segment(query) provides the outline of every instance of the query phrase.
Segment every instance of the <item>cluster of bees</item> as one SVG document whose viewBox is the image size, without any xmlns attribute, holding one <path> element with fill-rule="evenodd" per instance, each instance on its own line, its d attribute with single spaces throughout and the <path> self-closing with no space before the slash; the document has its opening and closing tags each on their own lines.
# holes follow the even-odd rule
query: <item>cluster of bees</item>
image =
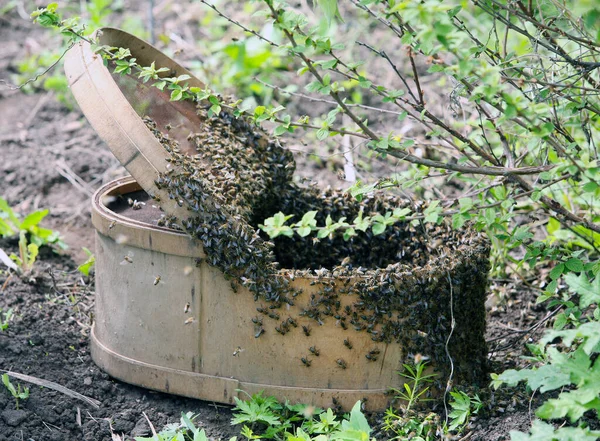
<svg viewBox="0 0 600 441">
<path fill-rule="evenodd" d="M 198 111 L 203 123 L 189 138 L 197 147 L 198 154 L 193 156 L 181 153 L 176 143 L 163 134 L 151 120 L 145 122 L 170 155 L 170 168 L 155 181 L 159 188 L 165 188 L 171 197 L 190 210 L 190 218 L 179 220 L 184 229 L 203 244 L 208 263 L 219 268 L 236 291 L 242 286 L 254 295 L 259 315 L 252 319 L 256 339 L 271 330 L 283 336 L 297 329 L 307 337 L 311 335 L 311 325 L 298 324 L 299 318 L 309 318 L 316 327 L 331 319 L 342 329 L 369 333 L 374 343 L 400 343 L 404 354 L 426 354 L 443 376 L 450 368 L 447 351 L 452 355 L 456 379 L 473 382 L 484 378 L 487 350 L 484 339 L 485 321 L 484 303 L 489 267 L 489 244 L 486 238 L 471 228 L 455 231 L 447 224 L 429 225 L 399 222 L 375 236 L 370 229 L 346 241 L 339 235 L 318 240 L 311 236 L 279 237 L 271 242 L 258 228 L 258 224 L 279 211 L 300 217 L 309 210 L 317 210 L 317 225 L 323 225 L 327 216 L 337 220 L 344 217 L 351 222 L 362 211 L 364 215 L 383 214 L 411 203 L 391 197 L 368 197 L 359 202 L 345 192 L 302 187 L 293 182 L 294 162 L 291 153 L 243 118 L 236 119 L 224 111 L 218 117 L 208 118 L 204 109 Z M 302 307 L 299 317 L 281 318 L 281 306 L 301 301 Z M 297 278 L 311 279 L 312 294 L 298 297 L 303 292 L 292 283 Z M 377 362 L 380 352 L 377 347 L 364 354 L 366 362 Z M 346 369 L 350 365 L 340 358 L 335 361 L 339 368 Z M 309 351 L 313 359 L 319 356 L 319 349 L 313 345 Z M 299 361 L 309 368 L 312 362 L 308 354 Z M 354 346 L 348 337 L 342 343 L 349 350 Z M 410 204 L 417 213 L 426 207 Z M 446 342 L 452 328 L 453 336 L 447 349 Z"/>
</svg>

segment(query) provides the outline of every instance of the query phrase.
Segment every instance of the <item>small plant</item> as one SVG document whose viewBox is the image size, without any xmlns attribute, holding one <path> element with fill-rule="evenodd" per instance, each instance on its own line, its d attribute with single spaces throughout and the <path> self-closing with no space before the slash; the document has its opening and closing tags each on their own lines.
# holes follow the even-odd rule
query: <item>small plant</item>
<svg viewBox="0 0 600 441">
<path fill-rule="evenodd" d="M 9 328 L 9 323 L 13 316 L 13 309 L 11 308 L 6 311 L 7 312 L 2 312 L 2 309 L 0 309 L 0 331 L 5 331 Z"/>
<path fill-rule="evenodd" d="M 261 392 L 252 396 L 246 401 L 237 399 L 232 425 L 244 424 L 240 434 L 247 440 L 265 440 L 270 439 L 282 441 L 370 441 L 371 429 L 361 409 L 360 401 L 356 403 L 350 413 L 342 418 L 337 417 L 331 409 L 323 410 L 300 404 L 294 405 L 280 403 L 273 397 L 264 397 Z M 134 441 L 208 441 L 205 431 L 194 426 L 192 413 L 182 414 L 180 422 L 167 425 L 158 434 L 151 425 L 153 437 L 136 437 Z M 238 437 L 232 437 L 228 441 L 237 441 Z"/>
<path fill-rule="evenodd" d="M 232 424 L 244 424 L 240 434 L 247 439 L 265 439 L 297 441 L 360 440 L 368 441 L 371 429 L 361 410 L 361 403 L 357 402 L 348 416 L 339 419 L 331 409 L 324 410 L 301 404 L 292 405 L 288 403 L 280 403 L 273 397 L 264 397 L 260 393 L 252 396 L 246 401 L 236 399 L 237 404 Z"/>
<path fill-rule="evenodd" d="M 450 422 L 447 428 L 447 431 L 460 433 L 463 431 L 472 415 L 477 415 L 483 407 L 483 403 L 477 394 L 472 398 L 466 393 L 462 391 L 451 391 L 450 394 L 453 400 L 449 404 L 452 409 L 449 415 Z"/>
<path fill-rule="evenodd" d="M 204 429 L 198 429 L 195 425 L 193 421 L 195 417 L 190 411 L 186 414 L 183 412 L 179 423 L 174 423 L 166 425 L 158 434 L 149 422 L 153 433 L 153 437 L 135 437 L 135 441 L 209 441 Z M 236 441 L 235 436 L 228 441 Z"/>
<path fill-rule="evenodd" d="M 52 245 L 63 249 L 67 248 L 66 244 L 61 240 L 58 232 L 40 226 L 41 221 L 50 213 L 47 209 L 35 211 L 27 215 L 21 221 L 19 217 L 4 199 L 0 197 L 0 237 L 10 237 L 18 234 L 19 238 L 19 255 L 12 253 L 7 260 L 7 254 L 0 248 L 0 261 L 17 272 L 23 274 L 27 274 L 31 272 L 36 261 L 39 251 L 39 247 L 46 245 Z"/>
<path fill-rule="evenodd" d="M 37 258 L 39 252 L 39 248 L 36 244 L 32 243 L 28 243 L 26 234 L 24 230 L 21 230 L 19 234 L 19 255 L 14 254 L 14 253 L 10 255 L 10 258 L 16 263 L 19 268 L 20 272 L 25 274 L 30 273 Z"/>
<path fill-rule="evenodd" d="M 86 276 L 89 276 L 89 274 L 91 270 L 95 264 L 95 260 L 96 260 L 94 255 L 88 248 L 82 247 L 83 251 L 85 252 L 88 257 L 86 261 L 77 267 L 77 270 L 81 273 Z"/>
<path fill-rule="evenodd" d="M 11 394 L 15 400 L 16 409 L 19 410 L 19 400 L 26 400 L 29 396 L 29 388 L 25 387 L 24 386 L 22 390 L 19 383 L 16 388 L 11 382 L 8 374 L 2 374 L 2 381 L 6 388 Z"/>
<path fill-rule="evenodd" d="M 424 374 L 427 365 L 426 361 L 420 361 L 413 366 L 406 364 L 404 366 L 404 372 L 399 374 L 408 380 L 403 385 L 404 390 L 392 389 L 398 399 L 402 400 L 402 404 L 400 408 L 400 413 L 391 407 L 386 411 L 384 419 L 384 429 L 394 434 L 393 440 L 397 440 L 412 439 L 426 441 L 433 441 L 436 437 L 436 433 L 439 427 L 439 418 L 437 414 L 433 413 L 429 413 L 425 415 L 416 412 L 415 408 L 420 404 L 429 400 L 423 397 L 429 389 L 435 375 Z"/>
<path fill-rule="evenodd" d="M 58 232 L 48 229 L 40 227 L 40 223 L 49 213 L 49 209 L 39 210 L 35 211 L 25 216 L 21 222 L 20 218 L 9 205 L 6 200 L 0 197 L 0 237 L 10 237 L 20 233 L 20 231 L 25 231 L 29 236 L 29 241 L 39 247 L 43 245 L 55 245 L 62 249 L 66 249 L 66 244 L 61 240 Z"/>
</svg>

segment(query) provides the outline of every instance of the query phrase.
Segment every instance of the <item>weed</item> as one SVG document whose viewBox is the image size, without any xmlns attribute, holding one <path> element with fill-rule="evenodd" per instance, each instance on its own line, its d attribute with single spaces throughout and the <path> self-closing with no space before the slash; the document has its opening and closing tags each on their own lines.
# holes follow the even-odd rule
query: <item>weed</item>
<svg viewBox="0 0 600 441">
<path fill-rule="evenodd" d="M 19 238 L 19 251 L 18 255 L 13 253 L 8 257 L 4 251 L 0 248 L 0 261 L 12 269 L 22 274 L 29 274 L 32 270 L 37 258 L 40 246 L 47 245 L 56 246 L 63 249 L 67 248 L 66 244 L 61 240 L 59 233 L 52 230 L 41 227 L 40 224 L 50 211 L 46 209 L 35 211 L 27 215 L 21 221 L 19 217 L 4 199 L 0 197 L 0 237 L 10 237 L 18 234 Z"/>
<path fill-rule="evenodd" d="M 81 273 L 86 276 L 89 276 L 91 270 L 95 264 L 96 259 L 95 258 L 94 254 L 88 249 L 84 247 L 83 246 L 83 251 L 85 252 L 88 257 L 86 261 L 77 267 L 77 270 Z"/>
<path fill-rule="evenodd" d="M 361 403 L 357 402 L 348 416 L 341 418 L 337 417 L 331 409 L 324 410 L 301 404 L 292 405 L 288 403 L 279 403 L 274 397 L 264 397 L 261 392 L 250 397 L 250 399 L 245 401 L 236 398 L 236 405 L 234 417 L 231 423 L 235 425 L 242 424 L 241 435 L 248 439 L 262 439 L 306 441 L 315 440 L 321 441 L 353 439 L 360 440 L 368 440 L 371 429 L 361 410 Z"/>
<path fill-rule="evenodd" d="M 22 390 L 19 383 L 16 388 L 11 382 L 8 374 L 2 374 L 2 381 L 7 390 L 11 393 L 15 400 L 15 406 L 18 411 L 19 407 L 19 400 L 26 400 L 29 396 L 29 388 L 25 387 L 24 386 Z"/>
<path fill-rule="evenodd" d="M 22 229 L 19 234 L 19 255 L 11 254 L 10 258 L 14 261 L 18 268 L 18 272 L 22 274 L 28 274 L 32 271 L 39 252 L 39 246 L 33 243 L 28 243 L 26 232 Z"/>
<path fill-rule="evenodd" d="M 357 402 L 349 414 L 341 418 L 337 416 L 331 409 L 323 410 L 300 404 L 294 405 L 280 403 L 273 397 L 264 397 L 261 392 L 252 396 L 247 401 L 236 399 L 235 413 L 231 425 L 243 424 L 240 435 L 249 440 L 308 441 L 344 441 L 348 440 L 369 441 L 369 436 L 372 431 L 367 420 L 361 410 L 361 403 Z M 151 425 L 153 437 L 136 437 L 134 441 L 208 441 L 205 431 L 195 427 L 192 413 L 182 414 L 181 422 L 167 425 L 158 434 Z M 233 437 L 228 441 L 236 441 L 238 437 Z"/>
<path fill-rule="evenodd" d="M 0 331 L 5 331 L 7 330 L 9 326 L 9 322 L 10 322 L 14 314 L 13 313 L 13 309 L 9 308 L 6 312 L 2 312 L 2 309 L 0 309 Z"/>
<path fill-rule="evenodd" d="M 198 429 L 195 425 L 193 421 L 196 417 L 190 412 L 186 413 L 183 412 L 179 423 L 170 424 L 164 427 L 160 432 L 156 433 L 155 429 L 151 426 L 153 433 L 154 433 L 152 437 L 135 437 L 135 441 L 207 441 L 209 440 L 204 429 Z M 235 437 L 228 441 L 236 441 Z"/>
<path fill-rule="evenodd" d="M 407 380 L 403 385 L 403 390 L 392 389 L 396 397 L 402 401 L 399 412 L 392 407 L 388 408 L 384 417 L 384 429 L 394 435 L 393 440 L 402 440 L 408 438 L 426 441 L 432 441 L 436 439 L 436 434 L 440 426 L 439 417 L 435 413 L 421 414 L 414 409 L 421 403 L 428 401 L 424 396 L 428 391 L 434 380 L 435 376 L 430 374 L 425 374 L 425 370 L 427 366 L 427 362 L 421 361 L 412 366 L 407 364 L 404 365 L 404 372 L 399 374 Z"/>
<path fill-rule="evenodd" d="M 58 232 L 41 227 L 40 224 L 45 217 L 49 214 L 49 210 L 45 209 L 35 211 L 27 215 L 21 221 L 19 217 L 9 205 L 6 200 L 0 197 L 0 237 L 9 237 L 18 234 L 23 230 L 29 235 L 29 241 L 39 247 L 43 245 L 55 245 L 62 249 L 66 249 L 66 244 L 61 240 Z"/>
<path fill-rule="evenodd" d="M 462 391 L 451 391 L 450 394 L 453 400 L 448 403 L 452 409 L 452 410 L 448 416 L 450 420 L 447 431 L 461 433 L 463 431 L 472 415 L 477 415 L 483 407 L 483 403 L 476 393 L 472 399 L 469 395 Z"/>
</svg>

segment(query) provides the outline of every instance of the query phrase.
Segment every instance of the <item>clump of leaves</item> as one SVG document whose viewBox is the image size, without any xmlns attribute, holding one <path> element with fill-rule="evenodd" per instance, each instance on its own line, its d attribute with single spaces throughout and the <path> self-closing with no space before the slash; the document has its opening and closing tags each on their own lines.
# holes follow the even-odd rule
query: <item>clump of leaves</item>
<svg viewBox="0 0 600 441">
<path fill-rule="evenodd" d="M 448 416 L 449 418 L 448 431 L 460 433 L 464 430 L 472 415 L 477 415 L 483 407 L 483 403 L 477 394 L 471 397 L 463 391 L 456 390 L 449 393 L 452 399 L 449 403 L 452 410 Z"/>
<path fill-rule="evenodd" d="M 19 384 L 15 387 L 10 380 L 9 375 L 5 373 L 2 376 L 2 381 L 5 387 L 15 399 L 15 406 L 18 411 L 19 407 L 19 400 L 26 400 L 29 396 L 29 388 L 25 387 L 21 388 L 21 385 Z"/>
<path fill-rule="evenodd" d="M 77 270 L 81 273 L 86 276 L 89 276 L 91 269 L 94 267 L 96 259 L 94 255 L 88 248 L 84 247 L 83 246 L 82 250 L 86 253 L 87 257 L 86 261 L 77 267 Z"/>
<path fill-rule="evenodd" d="M 30 242 L 38 246 L 53 244 L 61 248 L 66 248 L 66 244 L 61 240 L 58 232 L 40 226 L 41 222 L 49 213 L 49 209 L 37 210 L 27 215 L 21 220 L 18 215 L 10 206 L 5 199 L 0 197 L 0 237 L 9 237 L 19 234 L 20 231 L 24 231 L 28 234 Z"/>
<path fill-rule="evenodd" d="M 600 420 L 597 412 L 600 408 L 600 364 L 595 361 L 600 353 L 600 310 L 595 306 L 591 316 L 571 329 L 560 329 L 548 330 L 538 344 L 529 346 L 533 356 L 526 358 L 534 364 L 530 368 L 519 370 L 508 370 L 499 375 L 493 373 L 493 386 L 497 388 L 504 384 L 514 386 L 524 381 L 530 389 L 545 393 L 550 391 L 561 390 L 557 398 L 547 399 L 536 411 L 536 416 L 545 421 L 568 419 L 572 426 L 562 426 L 556 429 L 551 425 L 542 421 L 537 421 L 533 424 L 530 435 L 511 431 L 511 438 L 517 441 L 539 439 L 557 439 L 566 440 L 597 439 L 600 435 L 600 431 L 590 429 L 582 419 L 586 411 L 595 410 L 594 417 Z M 585 309 L 600 302 L 600 277 L 590 280 L 588 275 L 582 273 L 579 277 L 571 278 L 571 288 L 579 294 L 579 307 Z"/>
<path fill-rule="evenodd" d="M 361 410 L 361 405 L 360 401 L 355 404 L 349 415 L 342 417 L 336 416 L 332 409 L 325 410 L 302 404 L 279 403 L 274 397 L 264 397 L 261 392 L 245 400 L 236 399 L 235 413 L 231 424 L 244 424 L 240 434 L 248 439 L 265 439 L 295 441 L 361 440 L 368 441 L 372 430 Z"/>
<path fill-rule="evenodd" d="M 47 245 L 56 246 L 63 249 L 66 249 L 66 244 L 61 240 L 58 232 L 39 226 L 43 219 L 49 214 L 49 209 L 37 210 L 27 215 L 21 220 L 19 217 L 4 199 L 0 197 L 0 237 L 10 237 L 18 234 L 19 238 L 19 253 L 8 255 L 0 248 L 0 261 L 10 268 L 21 274 L 27 274 L 31 272 L 38 256 L 40 246 Z"/>
<path fill-rule="evenodd" d="M 426 395 L 434 381 L 435 375 L 425 373 L 427 366 L 427 362 L 421 361 L 412 366 L 405 363 L 404 370 L 400 375 L 406 379 L 402 389 L 392 389 L 396 398 L 402 402 L 398 410 L 393 407 L 387 409 L 384 419 L 384 429 L 394 435 L 392 440 L 403 440 L 408 438 L 426 441 L 432 441 L 436 439 L 440 425 L 439 416 L 431 412 L 424 414 L 417 411 L 418 405 L 429 400 Z"/>
<path fill-rule="evenodd" d="M 22 229 L 19 234 L 19 255 L 12 253 L 10 256 L 17 266 L 17 272 L 24 274 L 27 274 L 31 272 L 39 254 L 39 247 L 34 243 L 28 243 L 26 232 Z"/>
<path fill-rule="evenodd" d="M 360 401 L 356 403 L 350 413 L 342 417 L 337 416 L 331 409 L 323 410 L 300 404 L 279 403 L 274 397 L 263 396 L 262 392 L 251 396 L 246 400 L 236 399 L 236 405 L 231 425 L 237 425 L 242 424 L 241 435 L 248 440 L 307 441 L 370 441 L 369 436 L 372 430 L 366 418 L 362 412 Z M 153 437 L 136 437 L 134 441 L 208 441 L 205 431 L 196 427 L 193 421 L 195 417 L 190 413 L 182 414 L 180 422 L 167 425 L 158 434 L 151 425 Z M 238 437 L 233 437 L 228 441 L 236 441 Z"/>
<path fill-rule="evenodd" d="M 149 423 L 153 432 L 153 437 L 134 437 L 135 441 L 209 441 L 209 440 L 204 429 L 198 429 L 194 423 L 195 416 L 190 412 L 186 413 L 182 413 L 179 423 L 174 423 L 166 425 L 161 431 L 157 433 L 152 425 Z M 233 437 L 228 441 L 236 441 L 237 437 Z"/>
<path fill-rule="evenodd" d="M 8 329 L 10 320 L 11 320 L 14 314 L 12 308 L 9 308 L 8 310 L 4 312 L 0 308 L 0 331 L 5 331 Z"/>
</svg>

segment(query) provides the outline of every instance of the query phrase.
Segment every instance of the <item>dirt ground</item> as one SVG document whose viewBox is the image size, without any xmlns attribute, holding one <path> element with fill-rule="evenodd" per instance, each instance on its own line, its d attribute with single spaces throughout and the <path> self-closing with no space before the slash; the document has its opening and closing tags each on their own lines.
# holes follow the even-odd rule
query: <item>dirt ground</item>
<svg viewBox="0 0 600 441">
<path fill-rule="evenodd" d="M 231 410 L 226 406 L 149 391 L 114 380 L 95 366 L 89 352 L 89 336 L 94 304 L 94 279 L 82 277 L 75 268 L 86 259 L 81 247 L 93 248 L 93 231 L 90 219 L 90 196 L 99 186 L 126 173 L 77 109 L 69 110 L 46 91 L 28 95 L 0 86 L 0 193 L 20 214 L 47 207 L 51 213 L 45 225 L 60 232 L 70 249 L 58 254 L 47 248 L 40 254 L 35 279 L 23 280 L 0 271 L 0 310 L 14 309 L 15 316 L 6 331 L 0 333 L 0 369 L 13 371 L 56 383 L 100 402 L 97 407 L 51 389 L 30 384 L 30 396 L 16 411 L 14 399 L 0 386 L 0 441 L 33 440 L 111 440 L 111 433 L 123 433 L 127 438 L 151 434 L 144 413 L 157 428 L 178 420 L 182 412 L 190 411 L 198 415 L 197 420 L 212 439 L 227 439 L 238 432 L 229 425 Z M 528 332 L 547 312 L 534 306 L 536 293 L 522 283 L 511 280 L 491 280 L 488 307 L 488 332 L 491 371 L 497 372 L 516 365 L 527 338 L 535 338 L 537 331 Z M 512 391 L 495 395 L 487 391 L 480 391 L 487 404 L 484 414 L 473 422 L 465 434 L 467 439 L 491 441 L 508 439 L 509 430 L 527 430 L 532 417 L 529 399 L 524 393 Z M 15 13 L 0 17 L 0 78 L 8 78 L 28 38 L 36 38 L 34 27 Z M 324 176 L 322 168 L 305 161 L 298 173 L 307 176 Z M 2 240 L 0 247 L 9 253 L 18 250 L 17 240 Z M 328 182 L 336 182 L 334 174 Z"/>
</svg>

